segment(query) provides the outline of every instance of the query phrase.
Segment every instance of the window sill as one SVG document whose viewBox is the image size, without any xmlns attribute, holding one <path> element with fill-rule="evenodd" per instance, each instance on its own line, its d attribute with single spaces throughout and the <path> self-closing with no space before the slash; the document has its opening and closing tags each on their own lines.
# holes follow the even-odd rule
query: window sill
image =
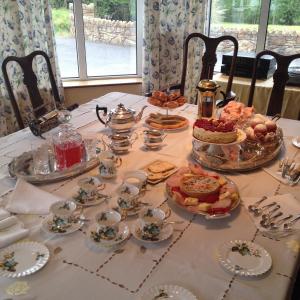
<svg viewBox="0 0 300 300">
<path fill-rule="evenodd" d="M 142 78 L 140 77 L 136 77 L 134 78 L 125 78 L 109 79 L 105 79 L 85 80 L 87 81 L 79 80 L 69 80 L 63 81 L 63 87 L 66 88 L 75 88 L 88 87 L 105 86 L 122 85 L 141 84 L 142 82 Z"/>
</svg>

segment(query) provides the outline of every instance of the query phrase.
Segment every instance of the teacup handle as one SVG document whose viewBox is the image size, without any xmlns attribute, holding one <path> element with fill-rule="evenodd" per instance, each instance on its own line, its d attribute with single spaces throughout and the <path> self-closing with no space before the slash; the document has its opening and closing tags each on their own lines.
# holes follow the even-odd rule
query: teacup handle
<svg viewBox="0 0 300 300">
<path fill-rule="evenodd" d="M 163 131 L 162 140 L 164 140 L 167 136 L 168 135 L 164 132 Z"/>
<path fill-rule="evenodd" d="M 105 189 L 106 184 L 104 183 L 100 183 L 102 184 L 98 185 L 97 190 L 101 190 Z"/>
<path fill-rule="evenodd" d="M 122 158 L 117 156 L 115 161 L 116 163 L 116 167 L 120 167 L 122 164 Z"/>
<path fill-rule="evenodd" d="M 135 131 L 132 135 L 132 138 L 131 136 L 130 141 L 131 145 L 138 139 L 138 135 Z"/>
<path fill-rule="evenodd" d="M 107 141 L 107 140 L 105 139 L 109 137 L 106 135 L 102 135 L 101 140 L 104 146 L 104 151 L 107 149 L 111 149 L 112 150 L 110 145 Z"/>
</svg>

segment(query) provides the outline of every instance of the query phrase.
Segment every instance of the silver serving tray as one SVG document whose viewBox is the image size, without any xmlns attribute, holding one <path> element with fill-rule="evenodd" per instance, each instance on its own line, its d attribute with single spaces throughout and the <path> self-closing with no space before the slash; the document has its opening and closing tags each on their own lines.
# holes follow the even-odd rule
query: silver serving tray
<svg viewBox="0 0 300 300">
<path fill-rule="evenodd" d="M 36 184 L 46 184 L 56 182 L 77 176 L 90 170 L 96 167 L 99 163 L 98 157 L 94 157 L 89 160 L 83 161 L 80 163 L 76 164 L 71 167 L 61 171 L 55 170 L 48 174 L 35 174 L 33 170 L 33 155 L 34 151 L 28 151 L 19 156 L 11 161 L 8 166 L 8 170 L 11 177 L 16 178 L 21 178 L 31 183 Z"/>
<path fill-rule="evenodd" d="M 242 172 L 249 171 L 260 168 L 269 163 L 277 157 L 281 150 L 284 144 L 282 131 L 279 127 L 277 134 L 277 139 L 273 144 L 265 145 L 261 144 L 257 144 L 256 150 L 253 150 L 252 156 L 251 153 L 251 146 L 249 152 L 250 156 L 249 159 L 241 159 L 233 160 L 224 158 L 217 154 L 213 155 L 207 151 L 208 146 L 216 147 L 212 144 L 207 143 L 201 148 L 196 145 L 197 141 L 193 141 L 192 157 L 199 163 L 203 166 L 213 170 L 225 172 Z M 256 151 L 260 146 L 262 151 Z M 226 148 L 226 145 L 221 146 Z M 240 144 L 243 145 L 243 143 Z"/>
</svg>

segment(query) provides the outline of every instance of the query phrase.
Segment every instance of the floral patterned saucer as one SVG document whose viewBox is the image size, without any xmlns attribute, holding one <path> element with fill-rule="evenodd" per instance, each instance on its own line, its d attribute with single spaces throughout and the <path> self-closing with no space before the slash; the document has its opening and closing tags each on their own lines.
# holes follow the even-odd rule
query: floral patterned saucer
<svg viewBox="0 0 300 300">
<path fill-rule="evenodd" d="M 229 271 L 235 274 L 243 276 L 256 276 L 261 275 L 265 273 L 271 268 L 272 264 L 272 259 L 269 253 L 262 247 L 257 244 L 247 241 L 238 240 L 235 240 L 224 243 L 219 249 L 219 261 L 221 265 Z"/>
<path fill-rule="evenodd" d="M 70 234 L 80 229 L 84 224 L 85 223 L 79 220 L 80 219 L 75 219 L 72 221 L 67 223 L 63 220 L 59 218 L 53 218 L 53 215 L 49 215 L 42 223 L 42 227 L 41 227 L 45 232 L 58 235 L 65 235 Z"/>
<path fill-rule="evenodd" d="M 135 221 L 132 227 L 132 233 L 135 238 L 140 241 L 144 243 L 150 243 L 148 244 L 158 243 L 166 240 L 172 236 L 174 230 L 172 225 L 170 224 L 168 224 L 164 225 L 159 234 L 159 235 L 154 237 L 150 239 L 143 236 L 142 225 L 141 220 L 139 219 Z"/>
<path fill-rule="evenodd" d="M 86 194 L 85 190 L 84 190 L 80 188 L 78 191 L 72 198 L 77 205 L 82 206 L 95 206 L 100 204 L 109 199 L 110 197 L 104 194 L 102 194 L 98 192 L 93 196 L 91 197 Z"/>
<path fill-rule="evenodd" d="M 110 240 L 102 238 L 102 236 L 98 234 L 96 229 L 95 226 L 91 228 L 89 238 L 90 241 L 95 245 L 102 248 L 110 248 L 119 244 L 126 240 L 130 236 L 130 232 L 129 228 L 127 224 L 123 222 L 120 222 L 118 232 L 115 238 Z"/>
<path fill-rule="evenodd" d="M 34 242 L 19 242 L 5 248 L 0 251 L 0 276 L 11 278 L 16 278 L 26 276 L 36 272 L 42 268 L 46 264 L 49 259 L 50 254 L 46 246 L 40 243 Z"/>
</svg>

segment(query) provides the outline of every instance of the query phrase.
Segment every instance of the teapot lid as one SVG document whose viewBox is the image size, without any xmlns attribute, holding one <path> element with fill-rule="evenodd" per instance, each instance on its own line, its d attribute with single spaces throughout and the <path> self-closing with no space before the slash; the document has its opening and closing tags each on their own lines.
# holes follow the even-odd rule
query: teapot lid
<svg viewBox="0 0 300 300">
<path fill-rule="evenodd" d="M 133 117 L 135 113 L 135 110 L 128 108 L 127 110 L 124 105 L 125 104 L 119 103 L 116 109 L 112 109 L 111 112 L 112 117 L 118 119 L 125 119 Z"/>
</svg>

